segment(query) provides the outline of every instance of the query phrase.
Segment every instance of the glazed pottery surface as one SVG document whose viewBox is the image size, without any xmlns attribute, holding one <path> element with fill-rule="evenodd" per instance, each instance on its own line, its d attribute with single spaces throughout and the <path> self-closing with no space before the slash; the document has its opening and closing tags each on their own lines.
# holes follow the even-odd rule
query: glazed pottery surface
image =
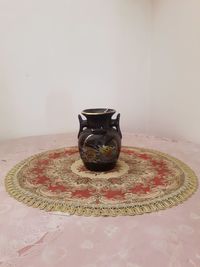
<svg viewBox="0 0 200 267">
<path fill-rule="evenodd" d="M 82 119 L 81 115 L 78 116 L 80 124 L 80 128 L 78 136 L 79 141 L 78 141 L 80 156 L 83 161 L 86 168 L 93 171 L 107 171 L 112 169 L 115 165 L 119 156 L 121 147 L 121 139 L 122 137 L 119 124 L 120 114 L 117 115 L 116 119 L 112 119 L 112 117 L 116 111 L 112 109 L 99 108 L 97 109 L 87 109 L 81 112 L 87 119 Z"/>
</svg>

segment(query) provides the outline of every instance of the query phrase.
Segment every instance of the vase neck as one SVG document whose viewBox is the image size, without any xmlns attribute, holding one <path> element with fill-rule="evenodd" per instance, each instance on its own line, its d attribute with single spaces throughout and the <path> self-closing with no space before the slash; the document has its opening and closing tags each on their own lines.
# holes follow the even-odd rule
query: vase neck
<svg viewBox="0 0 200 267">
<path fill-rule="evenodd" d="M 102 129 L 100 128 L 106 129 L 111 127 L 111 118 L 113 114 L 102 114 L 100 115 L 84 115 L 87 119 L 87 127 L 91 129 Z"/>
</svg>

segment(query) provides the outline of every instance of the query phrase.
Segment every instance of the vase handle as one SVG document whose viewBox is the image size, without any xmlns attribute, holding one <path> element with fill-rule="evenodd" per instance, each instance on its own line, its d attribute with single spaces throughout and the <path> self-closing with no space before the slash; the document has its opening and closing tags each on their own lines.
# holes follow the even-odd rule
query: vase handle
<svg viewBox="0 0 200 267">
<path fill-rule="evenodd" d="M 117 119 L 112 119 L 111 126 L 116 128 L 117 131 L 121 139 L 122 137 L 122 133 L 121 132 L 119 123 L 120 119 L 120 114 L 119 112 L 116 118 Z"/>
<path fill-rule="evenodd" d="M 81 116 L 82 115 L 78 115 L 79 123 L 80 123 L 80 127 L 78 135 L 78 139 L 80 135 L 84 128 L 87 127 L 87 120 L 83 120 Z"/>
</svg>

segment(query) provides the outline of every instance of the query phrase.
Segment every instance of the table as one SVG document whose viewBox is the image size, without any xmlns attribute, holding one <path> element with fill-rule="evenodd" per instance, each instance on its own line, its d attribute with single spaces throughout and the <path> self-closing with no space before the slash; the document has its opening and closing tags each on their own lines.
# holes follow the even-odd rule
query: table
<svg viewBox="0 0 200 267">
<path fill-rule="evenodd" d="M 8 196 L 4 186 L 4 177 L 11 167 L 20 161 L 36 153 L 51 149 L 75 145 L 77 144 L 76 133 L 33 137 L 5 141 L 0 143 L 0 258 L 0 267 L 125 267 L 200 267 L 200 194 L 199 190 L 186 202 L 170 209 L 153 213 L 130 217 L 87 217 L 71 216 L 53 213 L 48 213 L 25 205 Z M 190 166 L 200 178 L 200 145 L 180 140 L 173 140 L 142 135 L 130 134 L 123 135 L 123 145 L 135 146 L 156 149 L 178 158 Z"/>
</svg>

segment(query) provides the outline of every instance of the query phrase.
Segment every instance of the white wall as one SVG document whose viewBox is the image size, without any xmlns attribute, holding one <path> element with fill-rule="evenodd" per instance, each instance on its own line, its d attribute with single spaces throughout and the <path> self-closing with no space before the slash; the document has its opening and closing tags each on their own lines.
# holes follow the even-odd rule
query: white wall
<svg viewBox="0 0 200 267">
<path fill-rule="evenodd" d="M 0 0 L 0 139 L 71 131 L 77 130 L 78 126 L 77 114 L 83 109 L 89 107 L 113 107 L 122 113 L 122 129 L 127 131 L 131 130 L 145 132 L 146 130 L 148 109 L 148 72 L 149 50 L 149 34 L 151 1 L 146 0 L 18 0 Z"/>
<path fill-rule="evenodd" d="M 122 116 L 121 126 L 123 131 L 131 131 L 175 138 L 183 138 L 200 143 L 200 104 L 200 0 L 194 0 L 38 0 L 0 0 L 0 139 L 61 132 L 77 131 L 78 125 L 77 114 L 83 109 L 89 107 L 112 107 L 121 112 Z"/>
<path fill-rule="evenodd" d="M 149 133 L 176 138 L 183 138 L 200 143 L 200 0 L 153 0 L 153 28 L 152 45 L 151 86 L 149 120 Z"/>
</svg>

